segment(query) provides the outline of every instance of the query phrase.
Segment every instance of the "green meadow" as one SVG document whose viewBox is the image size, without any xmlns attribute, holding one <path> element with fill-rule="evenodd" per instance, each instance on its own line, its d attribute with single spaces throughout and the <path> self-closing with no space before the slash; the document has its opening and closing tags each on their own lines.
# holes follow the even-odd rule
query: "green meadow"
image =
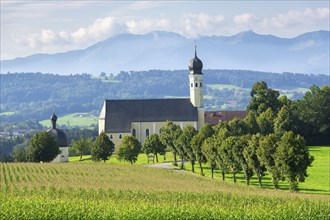
<svg viewBox="0 0 330 220">
<path fill-rule="evenodd" d="M 17 112 L 13 112 L 7 111 L 9 112 L 2 112 L 1 111 L 0 116 L 9 116 L 17 114 L 15 113 Z"/>
<path fill-rule="evenodd" d="M 59 125 L 63 125 L 75 127 L 75 126 L 84 127 L 89 127 L 98 123 L 98 119 L 96 116 L 92 116 L 87 113 L 72 113 L 74 114 L 70 114 L 62 116 L 58 116 L 57 124 Z M 44 125 L 42 126 L 50 127 L 51 125 L 51 123 L 49 119 L 45 119 L 47 120 L 40 121 L 40 124 Z"/>
</svg>

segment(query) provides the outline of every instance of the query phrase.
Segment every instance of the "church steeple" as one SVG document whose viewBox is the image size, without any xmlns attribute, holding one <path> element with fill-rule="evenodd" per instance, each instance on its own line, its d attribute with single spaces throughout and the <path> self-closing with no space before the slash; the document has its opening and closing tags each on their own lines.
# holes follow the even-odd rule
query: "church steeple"
<svg viewBox="0 0 330 220">
<path fill-rule="evenodd" d="M 56 129 L 56 125 L 57 117 L 55 113 L 53 111 L 53 114 L 52 114 L 50 119 L 52 124 L 52 129 Z"/>
<path fill-rule="evenodd" d="M 190 60 L 188 67 L 190 72 L 189 76 L 190 86 L 190 100 L 191 102 L 195 107 L 202 108 L 204 107 L 203 88 L 203 75 L 202 71 L 203 65 L 202 61 L 197 57 L 197 47 L 195 44 L 195 56 L 194 58 Z"/>
</svg>

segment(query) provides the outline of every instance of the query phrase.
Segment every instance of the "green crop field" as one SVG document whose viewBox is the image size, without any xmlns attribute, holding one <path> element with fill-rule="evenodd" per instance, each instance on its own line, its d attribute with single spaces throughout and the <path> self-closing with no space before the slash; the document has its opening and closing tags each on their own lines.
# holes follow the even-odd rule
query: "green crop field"
<svg viewBox="0 0 330 220">
<path fill-rule="evenodd" d="M 330 212 L 329 195 L 320 195 L 300 193 L 292 193 L 285 190 L 275 190 L 259 189 L 253 186 L 248 187 L 243 184 L 233 184 L 230 180 L 223 183 L 217 179 L 212 179 L 208 176 L 204 177 L 187 171 L 177 171 L 154 168 L 144 164 L 148 162 L 146 155 L 140 154 L 137 164 L 133 165 L 117 161 L 113 156 L 107 163 L 90 161 L 88 157 L 84 157 L 84 161 L 78 162 L 78 157 L 72 157 L 69 163 L 0 163 L 0 219 L 328 219 Z M 313 147 L 310 152 L 315 156 L 314 169 L 309 169 L 310 177 L 321 176 L 312 182 L 306 181 L 306 188 L 324 184 L 329 180 L 329 147 Z M 170 153 L 165 161 L 172 160 Z M 160 162 L 164 161 L 164 157 L 160 157 Z"/>
<path fill-rule="evenodd" d="M 65 125 L 70 126 L 89 127 L 98 123 L 98 119 L 96 116 L 92 116 L 87 113 L 72 113 L 74 114 L 70 114 L 63 116 L 58 116 L 57 124 L 60 125 Z M 40 120 L 40 124 L 44 125 L 42 126 L 50 127 L 51 125 L 51 123 L 49 119 L 41 121 Z"/>
</svg>

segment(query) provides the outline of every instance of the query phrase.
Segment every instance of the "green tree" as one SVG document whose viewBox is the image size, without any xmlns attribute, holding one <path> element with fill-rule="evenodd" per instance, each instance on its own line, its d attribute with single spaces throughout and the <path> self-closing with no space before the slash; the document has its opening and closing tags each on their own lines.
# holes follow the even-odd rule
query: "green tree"
<svg viewBox="0 0 330 220">
<path fill-rule="evenodd" d="M 27 153 L 27 157 L 28 161 L 33 162 L 38 162 L 42 161 L 45 162 L 49 162 L 51 161 L 60 153 L 59 146 L 54 137 L 46 131 L 42 131 L 35 134 L 30 141 L 29 146 Z"/>
<path fill-rule="evenodd" d="M 250 135 L 245 135 L 241 136 L 237 136 L 233 138 L 232 149 L 233 155 L 238 163 L 240 164 L 245 176 L 246 180 L 246 184 L 249 185 L 250 183 L 250 178 L 252 177 L 253 173 L 253 171 L 250 164 L 249 164 L 247 159 L 245 158 L 244 153 L 245 150 L 248 146 L 248 142 L 251 137 Z"/>
<path fill-rule="evenodd" d="M 202 164 L 207 162 L 206 158 L 202 152 L 202 147 L 204 140 L 210 137 L 214 134 L 214 130 L 213 130 L 211 125 L 209 124 L 204 124 L 198 132 L 192 139 L 191 141 L 191 145 L 192 149 L 200 168 L 200 173 L 203 177 L 204 176 Z"/>
<path fill-rule="evenodd" d="M 311 144 L 315 145 L 319 144 L 330 145 L 330 104 L 330 87 L 327 85 L 320 88 L 315 85 L 310 88 L 310 91 L 306 92 L 303 99 L 299 100 L 295 103 L 297 107 L 296 113 L 302 123 L 299 127 L 299 133 L 307 140 L 307 144 Z"/>
<path fill-rule="evenodd" d="M 182 132 L 180 127 L 172 122 L 168 121 L 167 121 L 165 125 L 160 129 L 160 139 L 165 146 L 166 146 L 172 151 L 174 159 L 173 165 L 176 166 L 178 166 L 176 157 L 178 152 L 175 146 L 175 140 L 177 140 Z"/>
<path fill-rule="evenodd" d="M 297 127 L 296 129 L 297 124 L 297 120 L 294 119 L 294 116 L 292 110 L 286 105 L 282 107 L 278 113 L 274 121 L 274 132 L 279 138 L 283 135 L 285 131 L 293 131 L 295 134 L 297 131 Z"/>
<path fill-rule="evenodd" d="M 115 149 L 115 148 L 114 144 L 104 132 L 101 132 L 99 136 L 96 139 L 96 140 L 92 146 L 91 152 L 92 160 L 95 161 L 103 160 L 104 162 L 109 159 L 109 158 L 113 153 Z"/>
<path fill-rule="evenodd" d="M 27 162 L 27 153 L 25 149 L 25 146 L 19 145 L 15 145 L 17 146 L 14 146 L 12 154 L 14 161 L 15 162 Z"/>
<path fill-rule="evenodd" d="M 243 153 L 245 158 L 248 163 L 249 167 L 251 167 L 256 175 L 257 175 L 259 185 L 262 189 L 262 178 L 265 174 L 266 169 L 265 168 L 259 160 L 257 156 L 257 151 L 259 147 L 259 141 L 261 137 L 260 134 L 256 134 L 255 136 L 254 134 L 248 142 L 248 144 L 244 149 Z"/>
<path fill-rule="evenodd" d="M 228 166 L 233 175 L 233 179 L 235 184 L 236 182 L 236 174 L 242 170 L 240 162 L 235 155 L 235 151 L 238 151 L 234 148 L 238 148 L 238 140 L 237 142 L 238 137 L 234 136 L 231 136 L 227 138 L 222 142 L 221 146 L 224 163 Z"/>
<path fill-rule="evenodd" d="M 246 117 L 243 119 L 247 127 L 248 133 L 252 135 L 255 134 L 259 133 L 260 131 L 259 125 L 258 125 L 256 113 L 252 111 L 249 111 Z"/>
<path fill-rule="evenodd" d="M 266 82 L 262 81 L 263 82 L 256 82 L 253 86 L 251 91 L 250 94 L 252 98 L 250 102 L 247 107 L 247 109 L 256 112 L 258 116 L 259 115 L 263 112 L 264 112 L 269 108 L 271 108 L 273 112 L 277 113 L 278 109 L 282 106 L 278 98 L 279 96 L 279 92 L 271 89 L 269 88 L 268 87 Z"/>
<path fill-rule="evenodd" d="M 82 156 L 90 153 L 91 152 L 92 140 L 91 138 L 87 138 L 83 136 L 82 136 L 78 139 L 80 140 L 73 140 L 72 143 L 72 149 L 79 154 L 80 158 L 79 161 L 83 160 L 82 159 Z"/>
<path fill-rule="evenodd" d="M 248 127 L 246 123 L 243 120 L 236 117 L 234 119 L 229 121 L 228 123 L 229 131 L 235 136 L 239 136 L 244 135 L 248 133 Z"/>
<path fill-rule="evenodd" d="M 218 132 L 218 133 L 215 137 L 214 135 L 215 140 L 216 154 L 216 163 L 218 166 L 222 175 L 222 180 L 224 183 L 225 179 L 225 174 L 229 172 L 229 166 L 228 153 L 229 153 L 226 148 L 222 143 L 229 137 L 231 136 L 231 134 L 228 130 L 226 126 L 223 126 Z"/>
<path fill-rule="evenodd" d="M 147 155 L 151 154 L 155 155 L 157 164 L 159 162 L 158 159 L 158 154 L 163 155 L 165 155 L 165 151 L 166 147 L 161 141 L 158 134 L 153 134 L 149 136 L 148 136 L 143 145 L 142 149 Z M 149 160 L 148 161 L 149 163 Z"/>
<path fill-rule="evenodd" d="M 279 169 L 276 165 L 275 160 L 275 151 L 276 153 L 278 139 L 277 138 L 274 134 L 270 134 L 266 136 L 261 138 L 259 142 L 259 147 L 256 152 L 257 154 L 258 159 L 262 165 L 264 165 L 267 170 L 267 171 L 272 177 L 272 181 L 275 189 L 278 189 L 279 187 L 278 183 L 281 178 L 281 174 Z"/>
<path fill-rule="evenodd" d="M 273 129 L 274 123 L 274 117 L 275 117 L 273 112 L 270 107 L 268 109 L 260 114 L 257 119 L 257 123 L 258 123 L 261 135 L 265 136 L 266 135 L 274 132 L 274 127 Z"/>
<path fill-rule="evenodd" d="M 125 136 L 122 140 L 121 144 L 118 147 L 117 152 L 116 150 L 117 158 L 120 160 L 122 160 L 130 162 L 132 164 L 136 162 L 140 151 L 142 147 L 140 141 L 139 143 L 138 139 L 133 136 Z"/>
<path fill-rule="evenodd" d="M 192 172 L 194 172 L 194 167 L 196 159 L 196 157 L 191 146 L 191 141 L 196 134 L 197 132 L 197 130 L 193 127 L 189 125 L 184 128 L 183 129 L 181 134 L 177 140 L 175 142 L 178 153 L 181 159 L 181 165 L 180 169 L 184 169 L 184 160 L 187 159 L 191 162 L 192 168 Z"/>
<path fill-rule="evenodd" d="M 280 170 L 283 177 L 289 182 L 291 191 L 298 191 L 298 182 L 303 182 L 307 176 L 307 169 L 312 163 L 314 159 L 313 157 L 309 155 L 308 149 L 305 145 L 304 139 L 299 135 L 294 135 L 292 131 L 288 131 L 290 132 L 285 132 L 278 143 L 278 147 L 275 154 L 275 161 L 276 165 Z"/>
<path fill-rule="evenodd" d="M 206 158 L 208 163 L 209 163 L 211 170 L 211 176 L 213 180 L 214 174 L 214 170 L 216 167 L 216 160 L 217 150 L 215 141 L 215 137 L 213 136 L 212 136 L 208 138 L 203 142 L 202 149 L 203 156 L 204 154 Z"/>
</svg>

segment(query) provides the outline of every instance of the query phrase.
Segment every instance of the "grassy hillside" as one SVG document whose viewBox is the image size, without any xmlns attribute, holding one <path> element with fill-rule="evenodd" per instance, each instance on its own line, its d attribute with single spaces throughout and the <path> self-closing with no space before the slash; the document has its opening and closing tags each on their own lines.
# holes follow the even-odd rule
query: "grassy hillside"
<svg viewBox="0 0 330 220">
<path fill-rule="evenodd" d="M 98 118 L 95 116 L 91 116 L 90 114 L 86 113 L 72 113 L 74 114 L 70 114 L 62 116 L 58 116 L 57 124 L 59 125 L 63 125 L 75 127 L 75 126 L 84 127 L 89 127 L 98 123 Z M 40 120 L 40 124 L 44 125 L 42 126 L 50 127 L 51 125 L 51 123 L 49 119 L 41 121 Z"/>
</svg>

